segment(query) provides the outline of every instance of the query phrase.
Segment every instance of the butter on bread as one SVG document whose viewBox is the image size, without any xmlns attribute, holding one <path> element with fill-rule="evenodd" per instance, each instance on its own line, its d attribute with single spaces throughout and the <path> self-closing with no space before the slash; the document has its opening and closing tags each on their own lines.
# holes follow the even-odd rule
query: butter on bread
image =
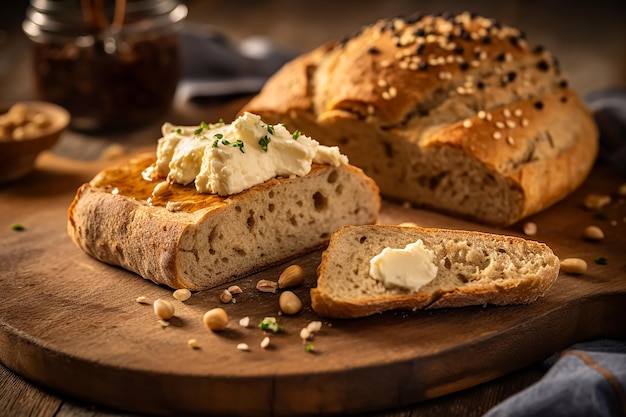
<svg viewBox="0 0 626 417">
<path fill-rule="evenodd" d="M 462 13 L 458 15 L 417 16 L 382 20 L 339 42 L 326 44 L 287 63 L 242 110 L 256 113 L 269 122 L 280 120 L 289 128 L 320 139 L 323 145 L 338 145 L 354 165 L 359 166 L 376 181 L 385 197 L 496 225 L 508 225 L 554 204 L 576 189 L 590 172 L 598 152 L 598 134 L 593 118 L 578 95 L 569 85 L 555 57 L 542 47 L 530 47 L 522 31 L 474 14 Z"/>
<path fill-rule="evenodd" d="M 333 234 L 319 266 L 317 287 L 311 289 L 312 308 L 320 315 L 326 317 L 347 318 L 362 317 L 389 310 L 402 309 L 407 310 L 494 304 L 499 305 L 532 303 L 545 294 L 557 278 L 559 271 L 559 260 L 547 245 L 517 237 L 469 231 L 374 225 L 342 227 Z M 433 263 L 438 267 L 434 279 L 416 290 L 387 286 L 370 275 L 370 260 L 386 248 L 402 248 L 418 239 L 422 240 L 424 246 L 433 252 Z"/>
<path fill-rule="evenodd" d="M 88 254 L 105 263 L 120 266 L 156 283 L 171 287 L 198 290 L 214 287 L 321 247 L 327 243 L 331 233 L 342 225 L 375 223 L 380 209 L 380 199 L 376 184 L 359 169 L 347 164 L 337 166 L 313 164 L 310 173 L 301 177 L 276 177 L 231 196 L 198 193 L 193 184 L 183 185 L 172 183 L 160 201 L 149 201 L 156 183 L 142 178 L 142 172 L 155 162 L 155 154 L 145 154 L 101 172 L 90 182 L 80 187 L 69 209 L 68 232 L 75 243 Z"/>
</svg>

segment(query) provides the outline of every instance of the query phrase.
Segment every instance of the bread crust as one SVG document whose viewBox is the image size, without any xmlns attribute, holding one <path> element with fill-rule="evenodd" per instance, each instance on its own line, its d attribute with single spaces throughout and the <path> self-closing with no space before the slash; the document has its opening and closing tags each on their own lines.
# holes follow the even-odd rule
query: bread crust
<svg viewBox="0 0 626 417">
<path fill-rule="evenodd" d="M 147 154 L 102 172 L 90 182 L 81 186 L 68 210 L 68 232 L 73 241 L 88 254 L 105 263 L 120 266 L 156 283 L 174 288 L 203 289 L 222 284 L 321 247 L 326 244 L 332 231 L 340 226 L 352 223 L 375 223 L 380 209 L 380 199 L 376 184 L 359 169 L 349 165 L 336 167 L 314 164 L 310 173 L 304 177 L 288 178 L 275 178 L 233 196 L 199 195 L 192 190 L 179 199 L 194 198 L 199 201 L 172 212 L 163 206 L 150 205 L 147 198 L 154 184 L 148 186 L 148 195 L 137 190 L 145 186 L 128 186 L 133 192 L 129 194 L 116 188 L 116 177 L 129 182 L 127 175 L 133 172 L 137 175 L 154 161 L 154 155 Z M 308 195 L 318 191 L 326 197 L 323 207 L 317 207 L 314 201 L 308 202 Z M 345 187 L 344 196 L 331 194 L 337 185 Z M 296 220 L 298 213 L 309 215 L 309 224 Z M 349 187 L 355 187 L 358 196 L 349 193 Z M 290 223 L 286 212 L 293 213 Z M 209 268 L 207 258 L 213 262 Z M 274 204 L 270 212 L 266 208 Z M 348 210 L 359 211 L 355 215 Z"/>
<path fill-rule="evenodd" d="M 570 88 L 554 57 L 543 48 L 530 48 L 521 31 L 484 18 L 462 14 L 450 17 L 428 16 L 417 19 L 388 19 L 364 28 L 357 35 L 342 43 L 327 44 L 297 58 L 280 70 L 242 110 L 252 112 L 271 122 L 283 122 L 291 129 L 297 129 L 327 145 L 339 145 L 352 162 L 375 179 L 385 197 L 433 208 L 493 225 L 506 226 L 559 201 L 582 183 L 592 168 L 598 151 L 598 132 L 593 118 L 578 95 Z M 489 176 L 495 176 L 499 190 L 492 190 L 508 199 L 499 210 L 482 212 L 479 205 L 463 204 L 439 190 L 429 190 L 429 185 L 450 173 L 446 166 L 458 165 L 459 161 L 445 161 L 451 153 L 471 166 L 472 172 L 484 179 L 465 182 L 460 173 L 454 171 L 456 188 L 471 187 L 466 199 L 471 202 L 474 192 L 489 186 Z M 479 202 L 489 196 L 476 194 L 475 199 Z M 435 148 L 443 151 L 432 155 Z"/>
<path fill-rule="evenodd" d="M 496 305 L 527 304 L 534 302 L 545 294 L 557 278 L 559 270 L 559 260 L 545 244 L 516 237 L 478 232 L 429 228 L 374 225 L 375 226 L 350 226 L 342 227 L 333 234 L 328 247 L 322 255 L 321 263 L 318 269 L 317 287 L 311 289 L 311 299 L 313 310 L 323 317 L 348 318 L 362 317 L 390 310 L 411 310 L 458 307 L 489 304 Z M 503 248 L 516 248 L 523 253 L 543 258 L 545 266 L 517 279 L 504 279 L 495 275 L 491 277 L 485 276 L 479 280 L 460 283 L 456 286 L 428 284 L 416 292 L 372 291 L 368 294 L 361 294 L 357 297 L 337 294 L 335 283 L 350 279 L 358 281 L 355 285 L 364 286 L 363 278 L 348 278 L 355 270 L 369 270 L 369 260 L 385 247 L 402 248 L 407 244 L 422 239 L 427 242 L 430 236 L 432 248 L 443 247 L 446 239 L 477 244 L 489 242 L 491 253 Z M 349 262 L 345 268 L 337 268 L 336 261 L 342 251 L 346 251 L 348 247 L 365 266 Z M 377 241 L 374 247 L 359 246 L 356 241 Z M 528 258 L 528 265 L 531 270 L 531 263 L 538 260 Z"/>
</svg>

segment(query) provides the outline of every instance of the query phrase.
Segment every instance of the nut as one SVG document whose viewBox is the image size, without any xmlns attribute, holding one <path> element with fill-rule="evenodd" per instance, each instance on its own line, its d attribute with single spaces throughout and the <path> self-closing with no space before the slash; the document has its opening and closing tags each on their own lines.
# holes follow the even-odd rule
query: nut
<svg viewBox="0 0 626 417">
<path fill-rule="evenodd" d="M 136 298 L 136 302 L 138 303 L 145 304 L 147 303 L 147 297 L 143 296 L 140 296 Z"/>
<path fill-rule="evenodd" d="M 227 303 L 231 302 L 232 298 L 233 298 L 232 295 L 229 290 L 225 289 L 220 295 L 220 299 L 223 303 Z"/>
<path fill-rule="evenodd" d="M 239 343 L 236 348 L 242 351 L 248 351 L 250 350 L 249 346 L 245 343 Z"/>
<path fill-rule="evenodd" d="M 418 227 L 416 223 L 412 222 L 403 222 L 398 225 L 401 227 Z"/>
<path fill-rule="evenodd" d="M 585 197 L 583 204 L 586 208 L 592 210 L 600 210 L 611 202 L 611 198 L 609 195 L 597 194 L 590 194 Z"/>
<path fill-rule="evenodd" d="M 300 332 L 300 338 L 304 341 L 308 340 L 312 335 L 311 331 L 307 328 L 302 328 Z"/>
<path fill-rule="evenodd" d="M 219 331 L 223 330 L 227 327 L 229 320 L 228 315 L 224 309 L 220 308 L 215 308 L 206 312 L 203 316 L 203 322 L 205 326 L 208 329 L 212 331 Z"/>
<path fill-rule="evenodd" d="M 322 323 L 321 321 L 311 321 L 307 326 L 306 328 L 309 332 L 314 333 L 321 331 Z"/>
<path fill-rule="evenodd" d="M 247 316 L 239 320 L 239 325 L 242 327 L 247 327 L 249 326 L 250 318 Z"/>
<path fill-rule="evenodd" d="M 278 283 L 277 282 L 263 279 L 259 280 L 256 286 L 257 290 L 264 292 L 271 293 L 275 293 L 278 287 Z"/>
<path fill-rule="evenodd" d="M 266 349 L 269 346 L 270 342 L 270 338 L 267 336 L 261 341 L 260 346 L 262 349 Z"/>
<path fill-rule="evenodd" d="M 525 222 L 523 226 L 523 233 L 529 236 L 533 236 L 536 235 L 537 231 L 537 227 L 536 223 L 532 222 Z"/>
<path fill-rule="evenodd" d="M 152 196 L 156 197 L 165 195 L 168 191 L 169 187 L 169 183 L 166 181 L 160 181 L 154 188 L 152 192 Z"/>
<path fill-rule="evenodd" d="M 603 239 L 604 238 L 604 234 L 602 230 L 599 227 L 595 226 L 589 226 L 585 228 L 584 233 L 584 237 L 589 240 L 591 240 L 598 241 Z"/>
<path fill-rule="evenodd" d="M 280 289 L 294 287 L 300 285 L 304 282 L 305 276 L 303 269 L 298 265 L 290 265 L 282 272 L 278 280 L 278 286 Z"/>
<path fill-rule="evenodd" d="M 235 294 L 239 294 L 243 292 L 241 288 L 240 287 L 236 285 L 231 285 L 233 286 L 228 287 L 228 289 L 227 289 L 230 293 L 234 295 Z"/>
<path fill-rule="evenodd" d="M 171 319 L 174 315 L 175 310 L 174 305 L 170 302 L 166 300 L 160 299 L 156 299 L 153 304 L 154 311 L 157 316 L 158 317 L 163 320 L 167 320 Z"/>
<path fill-rule="evenodd" d="M 302 303 L 298 296 L 291 291 L 285 291 L 280 294 L 279 301 L 279 305 L 280 309 L 284 314 L 291 315 L 298 313 L 302 308 Z"/>
<path fill-rule="evenodd" d="M 195 349 L 199 348 L 198 344 L 196 339 L 189 339 L 187 343 L 190 348 Z"/>
<path fill-rule="evenodd" d="M 173 292 L 173 297 L 178 300 L 183 302 L 187 300 L 191 297 L 191 291 L 187 289 L 178 289 Z"/>
<path fill-rule="evenodd" d="M 584 274 L 587 270 L 587 263 L 583 259 L 577 258 L 567 258 L 560 261 L 560 267 L 561 271 L 572 274 Z"/>
</svg>

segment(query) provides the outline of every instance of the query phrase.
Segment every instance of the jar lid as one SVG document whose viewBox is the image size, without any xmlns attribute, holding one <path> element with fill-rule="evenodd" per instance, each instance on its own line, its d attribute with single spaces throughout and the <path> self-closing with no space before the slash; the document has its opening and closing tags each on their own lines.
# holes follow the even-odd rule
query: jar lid
<svg viewBox="0 0 626 417">
<path fill-rule="evenodd" d="M 24 32 L 32 39 L 39 39 L 47 35 L 76 36 L 90 35 L 109 28 L 116 23 L 116 13 L 121 12 L 115 8 L 122 6 L 124 10 L 122 23 L 118 30 L 125 32 L 137 32 L 155 30 L 166 28 L 178 30 L 187 15 L 187 7 L 175 0 L 126 0 L 122 2 L 102 2 L 79 0 L 31 0 L 22 27 Z"/>
</svg>

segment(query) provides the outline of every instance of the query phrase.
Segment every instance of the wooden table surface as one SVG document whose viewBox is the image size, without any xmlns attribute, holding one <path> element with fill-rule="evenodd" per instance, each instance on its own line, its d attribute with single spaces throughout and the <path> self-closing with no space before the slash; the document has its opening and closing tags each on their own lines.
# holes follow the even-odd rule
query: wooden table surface
<svg viewBox="0 0 626 417">
<path fill-rule="evenodd" d="M 420 11 L 430 12 L 442 10 L 461 11 L 469 7 L 479 12 L 522 27 L 534 39 L 547 45 L 561 58 L 562 65 L 571 75 L 572 84 L 583 93 L 626 83 L 626 53 L 623 20 L 625 16 L 623 3 L 600 1 L 599 13 L 584 14 L 572 7 L 560 10 L 558 3 L 540 10 L 539 4 L 527 9 L 521 1 L 503 2 L 486 0 L 467 5 L 460 1 L 419 2 Z M 324 41 L 341 37 L 378 18 L 414 12 L 416 5 L 402 1 L 369 2 L 366 8 L 361 0 L 343 2 L 340 6 L 331 1 L 308 2 L 317 5 L 312 9 L 303 2 L 283 1 L 267 1 L 259 11 L 255 2 L 206 2 L 188 1 L 191 22 L 216 24 L 235 40 L 257 34 L 266 36 L 280 46 L 298 51 L 308 50 Z M 475 387 L 407 407 L 372 413 L 371 416 L 479 416 L 506 398 L 539 380 L 547 369 L 538 363 L 519 371 Z M 107 410 L 70 398 L 66 398 L 36 386 L 0 365 L 0 416 L 113 417 L 132 416 L 120 410 Z M 24 1 L 15 1 L 9 6 L 5 1 L 0 7 L 0 101 L 25 100 L 35 98 L 29 62 L 28 43 L 19 28 L 24 11 Z M 89 135 L 68 131 L 54 150 L 59 155 L 81 159 L 96 159 L 110 144 L 120 144 L 127 150 L 154 142 L 159 133 L 160 121 L 139 130 L 122 134 Z M 215 99 L 201 101 L 177 103 L 164 120 L 193 124 L 199 121 L 231 118 L 247 98 Z M 270 25 L 263 16 L 272 16 Z"/>
</svg>

